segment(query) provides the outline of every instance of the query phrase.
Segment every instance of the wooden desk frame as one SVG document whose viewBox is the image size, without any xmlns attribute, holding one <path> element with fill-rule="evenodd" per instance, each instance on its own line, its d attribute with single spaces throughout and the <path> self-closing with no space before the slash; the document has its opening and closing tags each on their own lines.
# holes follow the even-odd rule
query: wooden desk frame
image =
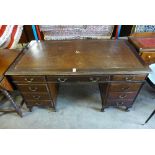
<svg viewBox="0 0 155 155">
<path fill-rule="evenodd" d="M 95 83 L 99 85 L 100 92 L 102 101 L 101 111 L 110 106 L 119 107 L 123 108 L 126 112 L 130 108 L 131 108 L 144 82 L 147 75 L 150 71 L 141 58 L 139 57 L 134 48 L 128 41 L 122 40 L 116 40 L 118 41 L 110 40 L 85 40 L 83 41 L 75 40 L 65 41 L 56 41 L 32 42 L 25 48 L 20 56 L 12 66 L 6 74 L 6 75 L 10 77 L 20 91 L 23 96 L 28 107 L 31 111 L 33 106 L 46 106 L 51 107 L 56 111 L 56 98 L 58 91 L 58 85 L 61 83 L 67 83 L 65 82 L 74 83 Z M 74 67 L 78 70 L 76 71 L 68 70 L 68 65 L 70 69 L 72 65 Z M 59 59 L 62 54 L 64 57 L 61 58 L 63 64 L 59 65 Z M 67 62 L 69 57 L 73 58 L 72 62 Z M 113 61 L 114 65 L 109 63 L 107 60 L 108 58 L 111 62 Z M 127 61 L 122 62 L 118 61 L 123 59 Z M 113 55 L 112 50 L 117 56 Z M 101 60 L 99 63 L 97 58 Z M 26 63 L 28 59 L 30 63 Z M 98 66 L 97 70 L 94 66 Z M 75 53 L 71 51 L 74 49 Z M 107 59 L 103 58 L 107 56 Z M 46 64 L 40 64 L 44 62 Z M 95 52 L 92 51 L 92 47 L 93 49 Z M 75 51 L 79 51 L 78 53 Z M 78 55 L 80 51 L 80 55 Z M 60 56 L 59 54 L 61 52 Z"/>
</svg>

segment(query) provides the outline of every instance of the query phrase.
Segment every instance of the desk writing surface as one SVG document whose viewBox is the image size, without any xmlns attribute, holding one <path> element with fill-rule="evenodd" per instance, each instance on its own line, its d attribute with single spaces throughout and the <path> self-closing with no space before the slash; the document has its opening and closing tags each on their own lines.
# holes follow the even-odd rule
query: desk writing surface
<svg viewBox="0 0 155 155">
<path fill-rule="evenodd" d="M 20 51 L 16 50 L 2 49 L 0 51 L 0 80 L 2 78 L 4 74 L 12 63 L 13 63 L 17 56 L 19 55 Z"/>
<path fill-rule="evenodd" d="M 129 42 L 125 40 L 67 40 L 65 41 L 48 41 L 34 42 L 36 41 L 31 42 L 27 49 L 25 49 L 23 55 L 17 60 L 15 64 L 7 73 L 7 75 L 65 75 L 90 74 L 125 73 L 131 72 L 142 73 L 148 73 L 148 68 L 145 67 L 139 59 L 139 56 L 135 54 L 134 50 L 131 46 Z"/>
</svg>

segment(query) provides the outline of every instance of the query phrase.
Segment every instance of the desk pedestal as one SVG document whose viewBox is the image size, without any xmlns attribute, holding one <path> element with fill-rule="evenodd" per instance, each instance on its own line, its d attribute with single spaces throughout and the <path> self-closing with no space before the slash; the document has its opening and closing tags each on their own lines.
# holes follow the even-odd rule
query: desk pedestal
<svg viewBox="0 0 155 155">
<path fill-rule="evenodd" d="M 104 109 L 110 106 L 119 107 L 124 108 L 128 112 L 128 108 L 132 107 L 132 105 L 135 99 L 138 94 L 141 87 L 145 79 L 146 75 L 147 74 L 135 74 L 129 75 L 125 74 L 123 75 L 99 75 L 101 76 L 94 75 L 82 76 L 84 75 L 72 76 L 57 76 L 51 75 L 47 76 L 47 75 L 36 76 L 32 75 L 12 76 L 11 77 L 13 81 L 21 92 L 24 98 L 28 108 L 31 110 L 33 106 L 41 106 L 50 107 L 56 110 L 56 100 L 58 92 L 58 87 L 59 83 L 79 83 L 77 82 L 86 83 L 96 83 L 99 85 L 100 93 L 101 93 L 102 105 L 101 111 L 104 111 Z"/>
</svg>

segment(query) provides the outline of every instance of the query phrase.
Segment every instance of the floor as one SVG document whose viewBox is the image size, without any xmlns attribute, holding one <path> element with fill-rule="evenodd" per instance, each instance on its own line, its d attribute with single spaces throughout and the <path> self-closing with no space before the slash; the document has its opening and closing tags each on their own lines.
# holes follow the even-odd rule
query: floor
<svg viewBox="0 0 155 155">
<path fill-rule="evenodd" d="M 68 85 L 60 85 L 59 95 L 57 101 L 57 112 L 53 112 L 49 109 L 40 108 L 36 107 L 33 108 L 33 112 L 28 111 L 25 105 L 24 105 L 22 110 L 24 114 L 24 118 L 20 118 L 16 113 L 4 114 L 0 115 L 0 128 L 22 128 L 26 129 L 43 128 L 73 128 L 71 129 L 80 128 L 94 128 L 115 129 L 119 129 L 124 128 L 122 129 L 134 128 L 138 129 L 147 128 L 155 128 L 155 115 L 146 125 L 142 125 L 150 114 L 155 108 L 155 91 L 146 84 L 143 87 L 133 106 L 128 113 L 115 108 L 109 108 L 104 111 L 106 112 L 100 112 L 101 105 L 101 101 L 99 91 L 97 85 L 78 85 L 74 84 L 72 85 L 66 84 Z M 19 95 L 16 99 L 18 101 L 21 99 Z"/>
</svg>

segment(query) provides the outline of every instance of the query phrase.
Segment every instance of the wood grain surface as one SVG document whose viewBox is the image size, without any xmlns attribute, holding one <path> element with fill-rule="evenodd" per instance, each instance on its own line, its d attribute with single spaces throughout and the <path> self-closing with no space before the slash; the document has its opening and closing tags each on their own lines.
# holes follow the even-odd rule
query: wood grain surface
<svg viewBox="0 0 155 155">
<path fill-rule="evenodd" d="M 6 74 L 9 75 L 77 75 L 108 74 L 106 73 L 112 74 L 143 73 L 148 73 L 149 71 L 147 67 L 143 63 L 140 57 L 136 54 L 135 50 L 128 41 L 124 40 L 72 40 L 68 41 L 53 41 L 31 42 L 28 48 L 23 51 L 25 52 L 21 56 L 12 67 Z"/>
</svg>

